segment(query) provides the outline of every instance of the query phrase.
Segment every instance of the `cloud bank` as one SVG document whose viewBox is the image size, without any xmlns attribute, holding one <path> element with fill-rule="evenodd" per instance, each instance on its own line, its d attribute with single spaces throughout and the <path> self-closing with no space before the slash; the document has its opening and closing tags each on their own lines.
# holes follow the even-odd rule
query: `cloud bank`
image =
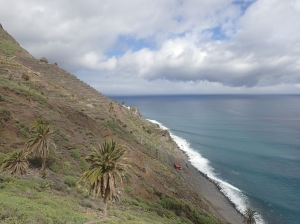
<svg viewBox="0 0 300 224">
<path fill-rule="evenodd" d="M 62 67 L 74 73 L 80 78 L 92 85 L 101 92 L 108 94 L 183 94 L 212 93 L 300 93 L 300 2 L 296 0 L 252 0 L 234 1 L 222 0 L 186 1 L 176 0 L 154 1 L 132 0 L 128 1 L 116 0 L 61 1 L 57 0 L 43 2 L 36 0 L 8 1 L 0 0 L 0 21 L 5 29 L 13 35 L 21 45 L 36 57 L 46 56 L 52 63 L 56 62 Z"/>
</svg>

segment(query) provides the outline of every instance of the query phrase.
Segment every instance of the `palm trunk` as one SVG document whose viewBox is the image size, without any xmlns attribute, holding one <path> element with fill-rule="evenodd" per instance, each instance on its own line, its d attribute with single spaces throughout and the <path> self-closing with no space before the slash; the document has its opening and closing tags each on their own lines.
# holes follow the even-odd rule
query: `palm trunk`
<svg viewBox="0 0 300 224">
<path fill-rule="evenodd" d="M 104 203 L 103 208 L 103 214 L 106 218 L 107 212 L 107 206 L 109 198 L 110 193 L 109 182 L 109 178 L 108 178 L 105 190 L 103 202 Z"/>
<path fill-rule="evenodd" d="M 45 171 L 46 162 L 46 158 L 44 157 L 42 157 L 42 166 L 41 170 L 44 171 Z"/>
<path fill-rule="evenodd" d="M 106 218 L 107 213 L 107 209 L 108 195 L 105 194 L 105 196 L 103 200 L 104 205 L 103 206 L 103 214 Z"/>
</svg>

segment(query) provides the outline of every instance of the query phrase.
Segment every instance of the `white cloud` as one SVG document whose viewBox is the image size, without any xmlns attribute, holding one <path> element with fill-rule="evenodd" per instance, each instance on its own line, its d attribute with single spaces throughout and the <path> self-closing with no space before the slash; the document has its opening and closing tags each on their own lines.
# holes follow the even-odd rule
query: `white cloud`
<svg viewBox="0 0 300 224">
<path fill-rule="evenodd" d="M 186 1 L 174 0 L 162 1 L 158 0 L 148 1 L 134 0 L 126 1 L 120 0 L 58 1 L 19 0 L 17 5 L 14 1 L 0 0 L 0 21 L 6 30 L 12 34 L 18 41 L 36 57 L 46 56 L 52 63 L 56 62 L 66 69 L 76 73 L 89 83 L 101 82 L 105 80 L 106 86 L 98 90 L 112 93 L 111 91 L 139 93 L 175 93 L 179 91 L 183 93 L 220 92 L 287 92 L 287 86 L 291 93 L 299 92 L 300 52 L 300 6 L 298 0 L 247 0 L 235 4 L 227 0 L 207 0 L 203 1 L 191 0 Z M 172 86 L 169 91 L 165 89 L 164 85 Z"/>
</svg>

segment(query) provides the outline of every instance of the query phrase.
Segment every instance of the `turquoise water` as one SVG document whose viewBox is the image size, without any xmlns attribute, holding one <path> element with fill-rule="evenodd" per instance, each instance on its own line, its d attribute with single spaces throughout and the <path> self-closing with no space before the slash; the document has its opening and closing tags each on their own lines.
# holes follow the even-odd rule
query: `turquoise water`
<svg viewBox="0 0 300 224">
<path fill-rule="evenodd" d="M 257 211 L 260 219 L 256 223 L 298 224 L 300 219 L 300 96 L 244 96 L 228 95 L 222 96 L 213 95 L 209 96 L 160 96 L 116 97 L 112 98 L 129 106 L 139 108 L 143 117 L 157 121 L 169 129 L 173 136 L 178 137 L 177 143 L 184 145 L 183 150 L 187 151 L 192 163 L 201 171 L 207 174 L 218 182 L 227 196 L 233 201 L 241 211 L 247 206 Z"/>
</svg>

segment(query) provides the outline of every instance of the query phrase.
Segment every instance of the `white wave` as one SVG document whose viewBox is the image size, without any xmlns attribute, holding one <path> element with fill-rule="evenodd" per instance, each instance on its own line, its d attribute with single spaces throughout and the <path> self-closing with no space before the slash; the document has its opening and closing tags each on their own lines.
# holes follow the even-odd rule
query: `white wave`
<svg viewBox="0 0 300 224">
<path fill-rule="evenodd" d="M 161 123 L 155 120 L 147 119 L 149 121 L 155 124 L 159 125 L 159 127 L 165 130 L 168 130 L 172 139 L 173 139 L 181 150 L 188 156 L 189 160 L 194 167 L 203 173 L 220 187 L 221 191 L 231 202 L 235 204 L 236 208 L 242 213 L 246 208 L 250 206 L 249 202 L 247 198 L 240 189 L 221 179 L 218 176 L 214 171 L 213 167 L 209 166 L 209 160 L 201 156 L 200 152 L 197 152 L 191 148 L 189 143 L 184 139 L 180 137 L 175 135 L 166 127 Z M 256 221 L 257 224 L 266 224 L 262 218 L 258 213 L 258 218 Z"/>
<path fill-rule="evenodd" d="M 155 120 L 147 119 L 145 119 L 151 122 L 152 123 L 159 125 L 159 127 L 165 130 L 170 130 L 168 128 L 164 126 L 159 122 Z"/>
</svg>

